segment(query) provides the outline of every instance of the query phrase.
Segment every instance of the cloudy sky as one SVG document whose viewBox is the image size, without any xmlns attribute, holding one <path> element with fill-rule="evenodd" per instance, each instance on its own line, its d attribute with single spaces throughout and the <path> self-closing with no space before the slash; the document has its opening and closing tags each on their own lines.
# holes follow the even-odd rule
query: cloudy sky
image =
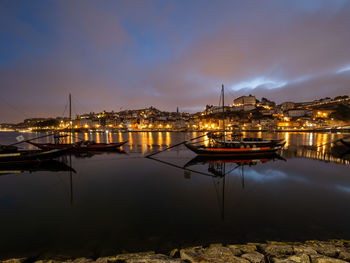
<svg viewBox="0 0 350 263">
<path fill-rule="evenodd" d="M 67 103 L 68 94 L 72 92 L 74 113 L 108 110 L 133 109 L 154 106 L 162 110 L 175 111 L 177 106 L 183 111 L 195 112 L 203 109 L 205 104 L 218 104 L 221 84 L 225 85 L 227 103 L 231 103 L 234 97 L 251 94 L 272 99 L 279 103 L 285 101 L 305 101 L 327 96 L 350 95 L 350 0 L 287 1 L 249 0 L 235 1 L 139 0 L 112 1 L 66 0 L 36 0 L 30 1 L 0 0 L 0 122 L 17 121 L 32 117 L 61 116 Z"/>
</svg>

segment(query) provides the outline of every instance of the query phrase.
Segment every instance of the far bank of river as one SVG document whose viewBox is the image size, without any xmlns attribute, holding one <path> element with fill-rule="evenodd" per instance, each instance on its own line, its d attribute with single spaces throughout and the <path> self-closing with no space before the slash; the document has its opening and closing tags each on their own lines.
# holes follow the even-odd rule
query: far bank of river
<svg viewBox="0 0 350 263">
<path fill-rule="evenodd" d="M 142 132 L 219 132 L 223 130 L 215 130 L 205 129 L 201 130 L 183 129 L 150 129 L 136 130 L 120 129 L 112 128 L 100 129 L 102 128 L 97 129 L 93 128 L 94 129 L 88 128 L 80 128 L 78 129 L 72 129 L 72 132 L 77 133 L 89 133 L 94 132 L 92 133 L 98 132 L 96 133 L 103 132 L 101 133 L 109 132 L 116 133 L 123 132 L 121 133 L 133 132 L 137 132 L 135 133 Z M 243 129 L 239 131 L 243 132 L 266 132 L 277 133 L 290 132 L 294 132 L 325 133 L 350 133 L 350 126 L 343 128 L 328 128 L 308 129 L 300 128 L 302 129 L 297 128 L 283 129 Z M 43 129 L 28 130 L 26 129 L 19 129 L 15 130 L 0 130 L 6 132 L 38 132 L 42 133 L 47 132 L 47 133 L 62 132 L 70 132 L 70 130 Z M 228 133 L 233 131 L 227 130 Z"/>
</svg>

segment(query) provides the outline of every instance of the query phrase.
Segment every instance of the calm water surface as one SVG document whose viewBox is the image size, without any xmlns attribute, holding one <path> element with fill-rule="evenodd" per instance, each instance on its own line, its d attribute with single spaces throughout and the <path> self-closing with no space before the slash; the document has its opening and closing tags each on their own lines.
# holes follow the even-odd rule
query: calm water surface
<svg viewBox="0 0 350 263">
<path fill-rule="evenodd" d="M 341 134 L 301 133 L 251 134 L 271 138 L 287 138 L 287 145 L 281 154 L 285 160 L 272 160 L 256 161 L 248 165 L 244 163 L 191 160 L 196 156 L 183 146 L 178 147 L 155 156 L 159 161 L 144 158 L 145 154 L 162 149 L 191 137 L 198 137 L 201 133 L 181 133 L 159 132 L 129 133 L 74 134 L 75 138 L 93 139 L 99 142 L 126 140 L 130 142 L 122 149 L 127 153 L 105 153 L 60 158 L 77 172 L 61 171 L 19 171 L 16 167 L 0 172 L 0 257 L 5 257 L 25 254 L 34 255 L 56 254 L 101 256 L 126 251 L 154 250 L 164 252 L 176 247 L 201 244 L 274 240 L 297 240 L 339 238 L 350 239 L 350 176 L 349 161 L 331 155 L 329 142 L 347 135 Z M 18 133 L 0 133 L 0 144 L 13 143 Z M 26 133 L 25 138 L 32 138 L 39 135 Z"/>
</svg>

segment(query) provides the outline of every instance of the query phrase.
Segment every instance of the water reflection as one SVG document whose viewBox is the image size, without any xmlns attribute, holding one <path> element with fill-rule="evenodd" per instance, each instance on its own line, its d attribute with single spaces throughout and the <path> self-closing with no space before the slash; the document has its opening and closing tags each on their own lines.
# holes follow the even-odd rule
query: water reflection
<svg viewBox="0 0 350 263">
<path fill-rule="evenodd" d="M 350 202 L 348 167 L 349 163 L 331 153 L 334 146 L 326 144 L 324 153 L 319 144 L 342 138 L 343 134 L 289 133 L 261 133 L 264 138 L 288 138 L 288 146 L 280 153 L 287 161 L 272 158 L 250 159 L 200 159 L 181 145 L 157 156 L 160 162 L 143 158 L 147 154 L 201 135 L 203 133 L 164 133 L 110 132 L 108 136 L 100 132 L 100 140 L 129 141 L 123 154 L 115 153 L 89 152 L 66 157 L 66 165 L 76 170 L 77 174 L 64 170 L 51 172 L 55 169 L 34 168 L 23 170 L 32 173 L 15 176 L 0 176 L 0 220 L 2 239 L 0 243 L 0 255 L 23 253 L 41 253 L 45 241 L 45 251 L 54 252 L 68 248 L 75 250 L 89 248 L 99 254 L 112 248 L 131 252 L 136 249 L 145 251 L 178 247 L 182 244 L 192 246 L 219 242 L 224 243 L 275 240 L 298 240 L 338 238 L 350 239 L 350 214 L 344 205 Z M 81 137 L 96 141 L 97 133 L 83 133 Z M 261 136 L 257 133 L 246 133 L 247 137 Z M 39 134 L 28 134 L 34 138 Z M 48 137 L 41 141 L 51 141 Z"/>
<path fill-rule="evenodd" d="M 158 138 L 157 143 L 157 147 L 158 145 L 160 149 L 162 149 L 163 141 L 162 132 L 158 132 L 157 135 Z"/>
<path fill-rule="evenodd" d="M 76 171 L 70 166 L 65 162 L 60 161 L 56 160 L 41 160 L 40 162 L 38 161 L 27 162 L 11 164 L 12 163 L 0 163 L 0 175 L 15 174 L 24 173 L 28 172 L 31 173 L 41 171 L 55 172 L 70 171 L 76 173 Z"/>
<path fill-rule="evenodd" d="M 166 146 L 169 147 L 171 143 L 171 139 L 170 132 L 166 132 Z"/>
<path fill-rule="evenodd" d="M 149 146 L 149 150 L 152 151 L 153 149 L 153 143 L 154 145 L 153 138 L 153 133 L 152 132 L 148 132 L 148 136 Z"/>
<path fill-rule="evenodd" d="M 289 132 L 286 132 L 285 135 L 285 142 L 286 140 L 285 148 L 288 148 L 290 144 L 290 141 Z"/>
<path fill-rule="evenodd" d="M 269 154 L 258 158 L 243 158 L 245 159 L 234 157 L 205 157 L 197 156 L 188 162 L 183 166 L 178 165 L 170 161 L 149 157 L 149 159 L 174 167 L 178 168 L 183 170 L 185 179 L 191 179 L 191 173 L 208 176 L 212 177 L 217 199 L 219 206 L 221 220 L 225 221 L 225 184 L 227 176 L 231 176 L 236 177 L 236 171 L 239 172 L 238 176 L 241 182 L 242 189 L 245 189 L 245 182 L 244 178 L 246 169 L 252 166 L 261 165 L 271 161 L 279 161 L 281 160 L 286 161 L 284 158 L 277 154 Z"/>
<path fill-rule="evenodd" d="M 285 139 L 286 143 L 284 149 L 281 154 L 285 157 L 290 158 L 298 157 L 315 159 L 327 162 L 334 162 L 340 164 L 349 164 L 349 159 L 334 151 L 334 145 L 332 142 L 349 135 L 345 134 L 327 133 L 291 132 L 270 133 L 264 132 L 244 132 L 241 133 L 246 137 L 260 137 L 268 139 Z M 93 133 L 85 133 L 81 135 L 74 132 L 73 136 L 63 137 L 62 141 L 66 143 L 72 139 L 75 143 L 81 139 L 88 140 L 93 140 L 99 143 L 105 142 L 109 143 L 128 140 L 129 142 L 121 148 L 128 152 L 146 155 L 152 152 L 162 150 L 170 146 L 192 138 L 205 134 L 201 132 L 190 132 L 186 133 L 170 132 L 119 132 Z M 52 142 L 52 138 L 48 137 L 41 139 L 42 142 Z M 209 141 L 206 135 L 203 139 L 203 143 L 207 145 Z M 185 150 L 181 146 L 171 150 Z M 39 134 L 32 133 L 31 137 L 37 137 Z M 27 146 L 32 150 L 34 146 Z"/>
<path fill-rule="evenodd" d="M 97 132 L 96 135 L 96 141 L 97 143 L 101 143 L 101 133 Z"/>
<path fill-rule="evenodd" d="M 128 134 L 129 136 L 127 137 L 129 137 L 128 141 L 129 141 L 130 150 L 134 149 L 133 148 L 133 144 L 134 146 L 132 134 L 130 131 Z"/>
</svg>

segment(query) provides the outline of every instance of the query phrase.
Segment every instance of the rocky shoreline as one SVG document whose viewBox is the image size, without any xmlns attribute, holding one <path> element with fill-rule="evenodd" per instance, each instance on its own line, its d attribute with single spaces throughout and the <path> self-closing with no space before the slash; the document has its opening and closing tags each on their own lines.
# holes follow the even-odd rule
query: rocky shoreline
<svg viewBox="0 0 350 263">
<path fill-rule="evenodd" d="M 272 241 L 264 243 L 230 244 L 226 245 L 218 244 L 212 244 L 207 247 L 200 246 L 178 249 L 173 249 L 168 255 L 152 252 L 146 252 L 122 254 L 112 256 L 95 258 L 96 259 L 83 257 L 74 259 L 68 259 L 58 255 L 51 258 L 16 258 L 0 260 L 0 263 L 61 263 L 65 262 L 70 263 L 144 263 L 205 263 L 209 262 L 226 263 L 313 263 L 335 263 L 350 262 L 350 241 L 344 240 L 339 240 L 319 241 L 311 240 L 303 243 L 297 242 L 276 242 Z"/>
</svg>

